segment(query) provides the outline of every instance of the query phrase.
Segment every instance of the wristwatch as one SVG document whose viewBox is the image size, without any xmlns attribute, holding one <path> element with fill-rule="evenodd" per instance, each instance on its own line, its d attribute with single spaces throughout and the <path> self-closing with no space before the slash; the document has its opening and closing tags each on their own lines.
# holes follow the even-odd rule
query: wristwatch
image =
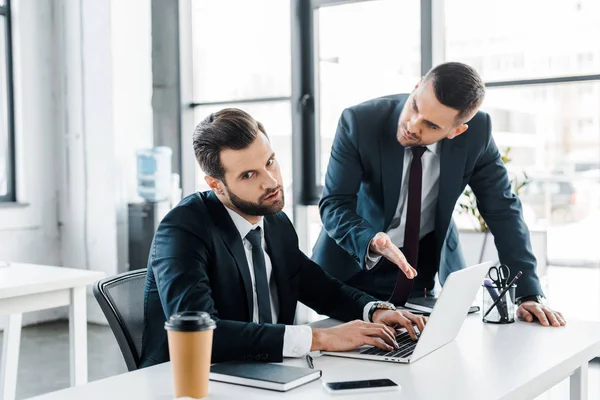
<svg viewBox="0 0 600 400">
<path fill-rule="evenodd" d="M 516 302 L 517 306 L 520 306 L 523 302 L 528 301 L 534 301 L 540 304 L 544 304 L 545 300 L 544 296 L 538 295 L 531 295 L 527 296 L 524 296 L 517 299 Z"/>
<path fill-rule="evenodd" d="M 369 311 L 368 316 L 368 321 L 373 322 L 372 318 L 375 311 L 380 309 L 395 310 L 396 310 L 396 307 L 391 303 L 390 302 L 378 301 L 379 302 L 374 302 Z"/>
</svg>

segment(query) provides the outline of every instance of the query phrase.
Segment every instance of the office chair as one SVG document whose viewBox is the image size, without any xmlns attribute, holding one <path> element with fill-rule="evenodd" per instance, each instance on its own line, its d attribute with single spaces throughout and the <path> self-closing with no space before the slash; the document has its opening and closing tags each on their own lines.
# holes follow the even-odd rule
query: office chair
<svg viewBox="0 0 600 400">
<path fill-rule="evenodd" d="M 127 272 L 98 281 L 93 287 L 93 293 L 108 322 L 120 348 L 129 372 L 138 369 L 141 355 L 142 337 L 144 322 L 144 288 L 147 268 Z"/>
</svg>

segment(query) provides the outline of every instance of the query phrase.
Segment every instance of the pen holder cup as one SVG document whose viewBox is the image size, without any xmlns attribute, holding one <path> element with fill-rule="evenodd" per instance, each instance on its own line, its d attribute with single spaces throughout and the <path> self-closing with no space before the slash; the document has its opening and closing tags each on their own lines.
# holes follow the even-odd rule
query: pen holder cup
<svg viewBox="0 0 600 400">
<path fill-rule="evenodd" d="M 482 316 L 483 322 L 501 324 L 513 323 L 515 320 L 515 293 L 516 285 L 512 285 L 495 305 L 494 304 L 504 289 L 493 286 L 482 285 L 483 293 L 483 299 Z"/>
</svg>

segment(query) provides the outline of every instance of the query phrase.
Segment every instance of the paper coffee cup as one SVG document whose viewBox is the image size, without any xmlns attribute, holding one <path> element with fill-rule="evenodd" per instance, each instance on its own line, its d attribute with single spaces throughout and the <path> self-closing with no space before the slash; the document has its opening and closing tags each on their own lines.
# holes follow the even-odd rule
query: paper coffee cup
<svg viewBox="0 0 600 400">
<path fill-rule="evenodd" d="M 208 395 L 209 376 L 213 334 L 216 325 L 207 312 L 186 311 L 174 314 L 164 323 L 168 334 L 169 353 L 172 369 L 174 388 L 176 398 L 185 397 L 200 399 Z"/>
</svg>

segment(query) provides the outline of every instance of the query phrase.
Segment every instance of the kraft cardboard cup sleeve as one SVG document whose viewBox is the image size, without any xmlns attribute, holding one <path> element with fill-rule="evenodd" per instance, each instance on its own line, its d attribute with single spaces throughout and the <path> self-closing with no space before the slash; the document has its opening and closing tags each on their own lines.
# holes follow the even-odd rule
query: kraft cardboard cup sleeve
<svg viewBox="0 0 600 400">
<path fill-rule="evenodd" d="M 208 395 L 209 378 L 213 332 L 216 326 L 215 322 L 208 313 L 204 312 L 187 311 L 173 314 L 165 324 L 168 335 L 169 352 L 172 369 L 175 398 L 188 397 L 200 400 Z"/>
</svg>

